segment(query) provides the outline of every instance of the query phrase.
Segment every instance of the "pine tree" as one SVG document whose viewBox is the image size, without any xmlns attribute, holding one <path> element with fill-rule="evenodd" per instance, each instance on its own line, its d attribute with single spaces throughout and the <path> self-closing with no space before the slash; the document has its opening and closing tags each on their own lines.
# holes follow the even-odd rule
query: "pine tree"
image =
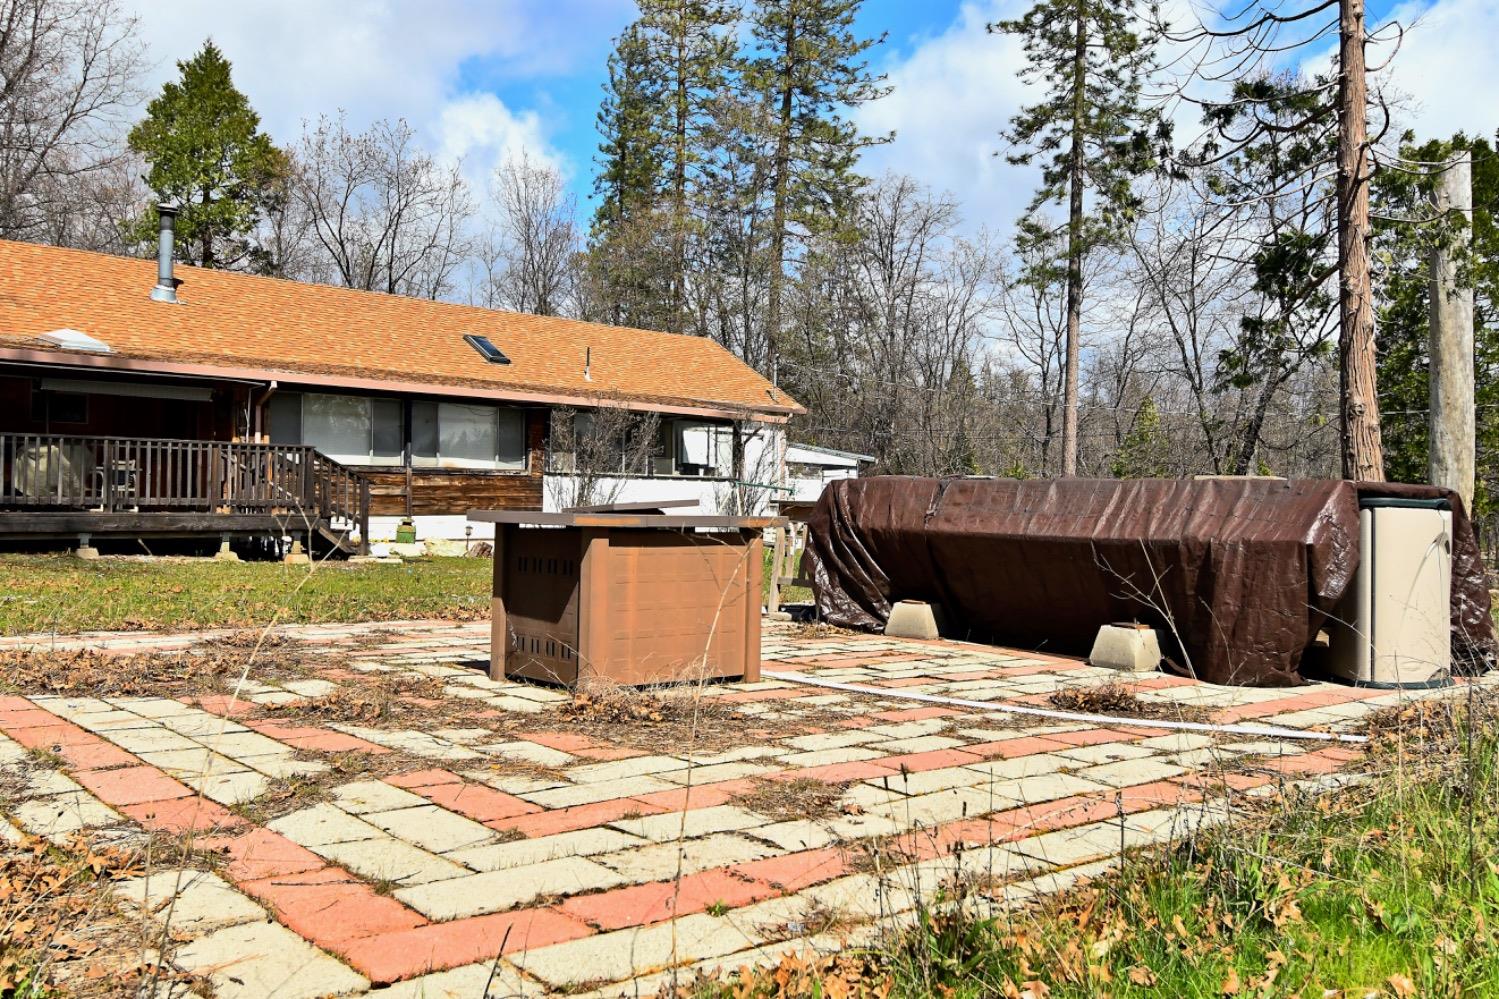
<svg viewBox="0 0 1499 999">
<path fill-rule="evenodd" d="M 638 24 L 633 24 L 621 34 L 609 59 L 605 98 L 598 115 L 598 127 L 604 139 L 599 147 L 599 169 L 593 189 L 600 202 L 593 221 L 596 229 L 606 229 L 641 210 L 650 211 L 658 195 L 662 168 L 662 139 L 659 128 L 660 85 L 649 64 L 650 52 Z"/>
<path fill-rule="evenodd" d="M 651 310 L 651 325 L 678 332 L 686 327 L 689 242 L 697 226 L 702 167 L 711 154 L 714 106 L 728 86 L 737 13 L 726 0 L 639 0 L 641 15 L 621 36 L 610 61 L 610 80 L 599 124 L 606 139 L 600 148 L 602 168 L 599 183 L 602 200 L 595 233 L 602 239 L 639 248 L 644 225 L 665 244 L 661 252 L 617 262 L 659 292 L 659 301 Z"/>
<path fill-rule="evenodd" d="M 1310 362 L 1330 355 L 1335 299 L 1328 284 L 1336 269 L 1336 219 L 1331 187 L 1326 182 L 1302 181 L 1311 168 L 1332 155 L 1335 146 L 1324 133 L 1298 126 L 1315 115 L 1325 80 L 1307 81 L 1289 73 L 1236 82 L 1226 103 L 1209 105 L 1204 118 L 1218 136 L 1249 133 L 1254 137 L 1221 156 L 1211 148 L 1204 155 L 1219 162 L 1207 176 L 1208 191 L 1232 206 L 1234 223 L 1257 234 L 1248 261 L 1252 268 L 1254 300 L 1239 321 L 1239 337 L 1220 354 L 1214 389 L 1220 393 L 1233 388 L 1249 396 L 1248 413 L 1238 433 L 1231 468 L 1234 474 L 1247 475 L 1253 468 L 1271 405 L 1280 390 Z"/>
<path fill-rule="evenodd" d="M 1023 17 L 990 25 L 989 30 L 1021 37 L 1028 61 L 1021 78 L 1046 87 L 1043 100 L 1020 110 L 1004 135 L 1018 150 L 1008 157 L 1015 164 L 1041 163 L 1043 180 L 1031 205 L 1032 214 L 1051 201 L 1067 204 L 1067 339 L 1063 426 L 1063 474 L 1075 475 L 1077 460 L 1079 341 L 1084 294 L 1083 261 L 1090 249 L 1108 239 L 1116 224 L 1138 206 L 1131 181 L 1153 165 L 1153 140 L 1165 138 L 1164 125 L 1141 101 L 1142 85 L 1154 66 L 1154 35 L 1137 19 L 1134 0 L 1039 0 Z M 1093 217 L 1085 217 L 1085 201 L 1091 192 Z"/>
<path fill-rule="evenodd" d="M 663 172 L 663 138 L 660 127 L 661 87 L 649 47 L 638 24 L 632 24 L 622 33 L 608 62 L 609 77 L 597 122 L 602 140 L 594 189 L 598 201 L 589 253 L 589 269 L 602 318 L 614 324 L 661 330 L 670 324 L 666 307 L 669 297 L 669 249 L 661 243 L 657 215 Z"/>
<path fill-rule="evenodd" d="M 287 169 L 286 157 L 260 129 L 260 120 L 247 99 L 232 83 L 230 63 L 210 40 L 192 59 L 178 63 L 181 79 L 165 84 L 161 94 L 149 103 L 146 116 L 128 135 L 129 148 L 143 156 L 150 168 L 144 180 L 159 200 L 174 202 L 181 208 L 177 223 L 179 254 L 203 267 L 230 267 L 257 260 L 256 247 L 246 238 L 255 227 L 268 201 L 274 198 Z M 137 235 L 143 240 L 153 239 L 157 223 L 154 207 L 138 224 Z"/>
<path fill-rule="evenodd" d="M 789 249 L 795 237 L 833 228 L 862 183 L 854 169 L 861 149 L 890 137 L 864 137 L 845 115 L 851 110 L 888 92 L 882 77 L 869 71 L 864 54 L 884 38 L 859 38 L 851 28 L 862 0 L 757 0 L 748 18 L 754 49 L 745 62 L 742 77 L 748 103 L 760 111 L 750 119 L 764 133 L 757 138 L 769 159 L 762 174 L 770 203 L 768 230 L 763 233 L 770 257 L 765 317 L 767 365 L 776 374 Z"/>
<path fill-rule="evenodd" d="M 1110 470 L 1116 478 L 1159 478 L 1168 476 L 1170 472 L 1166 456 L 1168 441 L 1163 429 L 1158 408 L 1151 396 L 1146 396 L 1138 410 L 1133 423 L 1121 442 Z"/>
</svg>

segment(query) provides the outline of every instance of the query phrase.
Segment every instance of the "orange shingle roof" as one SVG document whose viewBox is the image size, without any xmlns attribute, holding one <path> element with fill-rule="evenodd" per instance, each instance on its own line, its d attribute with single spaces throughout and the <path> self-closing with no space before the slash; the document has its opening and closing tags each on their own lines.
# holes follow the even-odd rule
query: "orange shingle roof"
<svg viewBox="0 0 1499 999">
<path fill-rule="evenodd" d="M 712 340 L 438 302 L 184 266 L 177 267 L 179 305 L 150 301 L 156 262 L 0 240 L 0 346 L 36 347 L 36 336 L 61 328 L 74 328 L 106 342 L 118 357 L 266 370 L 314 382 L 323 375 L 479 389 L 488 394 L 510 391 L 551 395 L 577 400 L 616 399 L 667 406 L 704 407 L 777 415 L 803 411 L 799 404 Z M 462 339 L 466 333 L 486 336 L 512 360 L 509 365 L 488 364 Z M 591 380 L 584 377 L 585 354 L 591 349 Z"/>
</svg>

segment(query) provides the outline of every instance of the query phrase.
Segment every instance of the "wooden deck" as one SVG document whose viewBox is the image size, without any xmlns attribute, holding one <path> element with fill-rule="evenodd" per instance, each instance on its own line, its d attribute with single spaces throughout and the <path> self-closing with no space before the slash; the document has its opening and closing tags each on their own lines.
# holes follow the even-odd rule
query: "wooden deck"
<svg viewBox="0 0 1499 999">
<path fill-rule="evenodd" d="M 370 495 L 368 480 L 310 447 L 237 442 L 0 433 L 0 539 L 55 539 L 86 535 L 96 537 L 160 537 L 210 535 L 320 536 L 336 546 L 353 551 L 349 536 L 357 528 L 361 546 L 367 544 Z"/>
</svg>

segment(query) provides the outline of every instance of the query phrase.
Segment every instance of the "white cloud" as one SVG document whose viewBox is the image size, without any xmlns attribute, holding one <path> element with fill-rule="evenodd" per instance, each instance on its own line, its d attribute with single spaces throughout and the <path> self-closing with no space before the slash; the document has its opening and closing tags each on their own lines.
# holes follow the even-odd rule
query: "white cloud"
<svg viewBox="0 0 1499 999">
<path fill-rule="evenodd" d="M 567 175 L 569 167 L 548 144 L 541 117 L 535 110 L 515 113 L 493 93 L 484 92 L 466 95 L 447 102 L 442 108 L 432 129 L 435 136 L 434 154 L 448 161 L 462 161 L 462 171 L 471 188 L 482 197 L 487 190 L 495 167 L 507 160 L 528 157 L 533 164 L 552 166 Z"/>
<path fill-rule="evenodd" d="M 1394 90 L 1410 99 L 1404 120 L 1423 139 L 1448 137 L 1456 131 L 1491 136 L 1499 125 L 1499 75 L 1494 68 L 1494 50 L 1499 44 L 1499 4 L 1491 0 L 1437 0 L 1433 4 L 1414 0 L 1397 7 L 1389 17 L 1408 28 L 1400 50 L 1384 75 Z M 1369 62 L 1376 64 L 1389 57 L 1389 44 L 1370 48 Z M 1380 36 L 1394 38 L 1388 31 Z"/>
<path fill-rule="evenodd" d="M 868 151 L 862 164 L 866 171 L 891 170 L 908 174 L 937 191 L 952 193 L 961 205 L 967 227 L 1007 231 L 1032 197 L 1037 175 L 1033 168 L 1012 166 L 1004 159 L 1006 145 L 999 135 L 1026 98 L 1028 87 L 1017 77 L 1025 59 L 1018 39 L 986 32 L 986 24 L 1018 13 L 1025 5 L 1018 0 L 965 1 L 951 25 L 940 34 L 918 43 L 909 55 L 885 66 L 893 93 L 860 109 L 857 123 L 869 134 L 896 132 L 893 142 Z"/>
<path fill-rule="evenodd" d="M 1012 166 L 1004 160 L 1006 145 L 999 134 L 1019 107 L 1036 97 L 1018 77 L 1025 56 L 1017 39 L 986 33 L 985 24 L 1022 12 L 1025 0 L 965 0 L 946 30 L 917 42 L 908 52 L 884 64 L 893 93 L 860 109 L 856 120 L 867 133 L 896 132 L 894 142 L 866 152 L 862 166 L 868 173 L 889 170 L 906 173 L 938 191 L 948 191 L 959 200 L 968 229 L 986 227 L 1003 233 L 1021 213 L 1035 189 L 1038 174 L 1033 168 Z M 1421 138 L 1448 136 L 1459 129 L 1491 136 L 1499 125 L 1499 74 L 1493 69 L 1493 50 L 1499 42 L 1499 3 L 1494 0 L 1406 0 L 1384 20 L 1397 20 L 1409 28 L 1395 61 L 1381 76 L 1401 99 L 1403 125 L 1414 127 Z M 1173 108 L 1180 139 L 1191 141 L 1201 131 L 1196 108 L 1180 103 Z M 1303 64 L 1310 70 L 1324 67 L 1331 51 L 1321 45 Z M 1186 2 L 1168 2 L 1175 24 L 1185 24 L 1191 16 Z M 1376 66 L 1390 55 L 1388 44 L 1370 47 L 1369 61 Z"/>
<path fill-rule="evenodd" d="M 510 108 L 485 86 L 496 81 L 535 79 L 575 72 L 580 59 L 593 58 L 600 39 L 576 29 L 579 23 L 598 22 L 605 44 L 627 0 L 592 0 L 566 14 L 538 0 L 435 0 L 421 3 L 288 0 L 206 4 L 198 0 L 131 0 L 156 67 L 147 83 L 151 90 L 177 74 L 175 62 L 190 57 L 210 36 L 233 63 L 236 83 L 249 97 L 275 141 L 288 144 L 300 133 L 302 122 L 342 109 L 355 129 L 381 118 L 405 118 L 431 148 L 487 159 L 491 150 L 527 148 L 537 158 L 560 162 L 536 110 Z"/>
</svg>

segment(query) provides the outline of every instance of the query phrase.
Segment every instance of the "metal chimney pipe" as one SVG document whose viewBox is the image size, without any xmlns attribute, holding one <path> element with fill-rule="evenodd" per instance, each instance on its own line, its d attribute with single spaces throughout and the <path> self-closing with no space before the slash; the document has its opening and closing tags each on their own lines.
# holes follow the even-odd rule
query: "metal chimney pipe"
<svg viewBox="0 0 1499 999">
<path fill-rule="evenodd" d="M 158 277 L 157 282 L 150 292 L 150 298 L 155 301 L 174 303 L 178 302 L 173 268 L 174 246 L 174 226 L 178 208 L 174 205 L 162 203 L 158 205 L 159 224 L 158 241 Z"/>
</svg>

